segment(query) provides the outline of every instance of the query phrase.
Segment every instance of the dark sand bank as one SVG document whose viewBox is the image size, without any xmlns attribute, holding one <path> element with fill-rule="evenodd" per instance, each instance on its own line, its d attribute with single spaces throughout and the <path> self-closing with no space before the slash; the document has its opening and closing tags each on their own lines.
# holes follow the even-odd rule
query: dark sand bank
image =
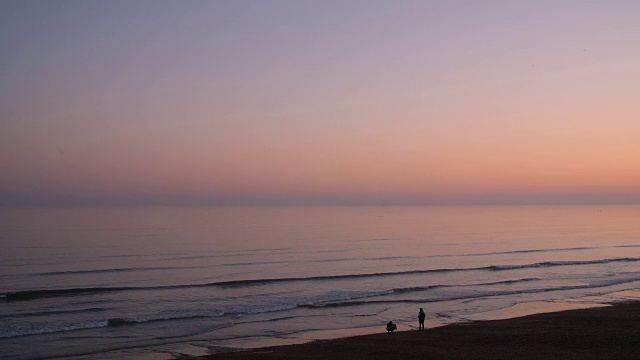
<svg viewBox="0 0 640 360">
<path fill-rule="evenodd" d="M 403 331 L 390 334 L 384 333 L 312 342 L 298 345 L 280 346 L 209 355 L 202 358 L 212 360 L 235 359 L 440 359 L 625 359 L 640 359 L 640 302 L 618 303 L 613 306 L 532 315 L 518 318 L 448 325 L 423 331 Z"/>
</svg>

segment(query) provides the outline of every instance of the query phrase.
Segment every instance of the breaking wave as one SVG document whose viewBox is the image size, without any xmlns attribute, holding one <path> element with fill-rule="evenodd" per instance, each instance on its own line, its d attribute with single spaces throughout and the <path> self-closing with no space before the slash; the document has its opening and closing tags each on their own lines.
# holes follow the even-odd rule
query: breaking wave
<svg viewBox="0 0 640 360">
<path fill-rule="evenodd" d="M 640 258 L 636 257 L 615 258 L 579 261 L 553 261 L 514 265 L 493 265 L 480 267 L 460 268 L 448 268 L 371 273 L 332 275 L 305 277 L 273 278 L 236 280 L 197 284 L 191 284 L 156 286 L 140 287 L 106 287 L 55 289 L 29 290 L 5 293 L 0 296 L 6 301 L 23 301 L 44 298 L 61 297 L 129 291 L 143 291 L 214 287 L 241 287 L 291 282 L 335 280 L 369 278 L 399 276 L 417 274 L 442 273 L 449 272 L 488 271 L 505 271 L 532 268 L 568 266 L 603 264 L 619 262 L 639 262 Z"/>
<path fill-rule="evenodd" d="M 406 287 L 375 291 L 330 291 L 324 294 L 311 298 L 279 299 L 271 303 L 259 305 L 245 305 L 213 306 L 209 308 L 202 308 L 182 310 L 168 310 L 158 313 L 135 316 L 113 317 L 73 323 L 6 324 L 0 325 L 0 338 L 6 338 L 62 332 L 107 327 L 127 327 L 151 322 L 196 319 L 229 316 L 234 319 L 240 316 L 254 314 L 279 312 L 299 308 L 326 308 L 345 307 L 376 304 L 423 303 L 471 299 L 477 299 L 508 295 L 599 288 L 640 281 L 640 273 L 629 273 L 626 277 L 614 279 L 601 280 L 588 284 L 534 288 L 498 290 L 489 288 L 492 286 L 543 281 L 538 278 L 525 278 L 467 284 L 434 285 L 418 287 Z M 377 297 L 392 295 L 398 295 L 423 292 L 429 296 L 413 299 L 409 298 L 401 299 L 391 297 L 375 299 Z M 468 291 L 449 293 L 431 293 L 431 290 L 446 288 L 469 288 Z M 104 310 L 99 308 L 88 308 L 87 312 Z"/>
</svg>

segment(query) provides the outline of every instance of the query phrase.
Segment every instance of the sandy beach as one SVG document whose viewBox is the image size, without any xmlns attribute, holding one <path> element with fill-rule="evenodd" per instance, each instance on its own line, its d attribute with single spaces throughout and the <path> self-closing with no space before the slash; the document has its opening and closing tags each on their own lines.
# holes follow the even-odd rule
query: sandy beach
<svg viewBox="0 0 640 360">
<path fill-rule="evenodd" d="M 504 320 L 481 321 L 443 326 L 422 331 L 401 331 L 390 334 L 384 333 L 312 342 L 298 345 L 280 346 L 213 354 L 200 358 L 211 360 L 239 359 L 454 359 L 640 359 L 640 302 L 626 302 L 610 306 L 539 314 Z"/>
</svg>

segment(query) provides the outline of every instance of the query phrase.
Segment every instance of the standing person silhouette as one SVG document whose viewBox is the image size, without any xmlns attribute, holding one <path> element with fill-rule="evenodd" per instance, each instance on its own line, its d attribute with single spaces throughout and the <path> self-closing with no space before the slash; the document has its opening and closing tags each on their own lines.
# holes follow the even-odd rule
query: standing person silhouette
<svg viewBox="0 0 640 360">
<path fill-rule="evenodd" d="M 419 330 L 424 330 L 424 321 L 426 316 L 422 308 L 420 308 L 418 316 L 419 324 Z"/>
</svg>

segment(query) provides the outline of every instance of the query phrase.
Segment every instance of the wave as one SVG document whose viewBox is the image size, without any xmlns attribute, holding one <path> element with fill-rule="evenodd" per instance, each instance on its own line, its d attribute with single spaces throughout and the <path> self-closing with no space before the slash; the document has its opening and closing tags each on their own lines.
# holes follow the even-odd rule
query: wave
<svg viewBox="0 0 640 360">
<path fill-rule="evenodd" d="M 283 254 L 290 254 L 298 252 L 294 249 L 288 248 L 270 248 L 268 249 L 252 249 L 241 251 L 241 252 L 233 250 L 234 251 L 224 251 L 218 252 L 214 254 L 196 255 L 172 255 L 166 254 L 167 258 L 162 258 L 163 261 L 170 260 L 194 260 L 203 259 L 224 258 L 243 257 L 247 255 L 247 253 L 256 254 L 268 255 Z"/>
<path fill-rule="evenodd" d="M 99 320 L 97 321 L 88 321 L 76 323 L 58 324 L 41 324 L 37 326 L 18 326 L 14 328 L 4 329 L 0 330 L 0 338 L 9 338 L 32 335 L 39 335 L 44 334 L 64 332 L 87 329 L 100 328 L 108 326 L 108 320 Z"/>
<path fill-rule="evenodd" d="M 523 278 L 521 279 L 515 279 L 492 282 L 487 282 L 467 284 L 440 284 L 424 286 L 399 288 L 394 288 L 389 290 L 369 291 L 333 291 L 318 297 L 298 303 L 296 307 L 323 307 L 329 304 L 342 302 L 349 303 L 359 303 L 354 300 L 390 295 L 395 295 L 416 292 L 422 292 L 437 289 L 454 288 L 477 287 L 501 285 L 539 281 L 539 278 Z M 368 303 L 369 301 L 364 301 Z"/>
<path fill-rule="evenodd" d="M 160 313 L 128 317 L 118 317 L 73 323 L 50 323 L 28 324 L 23 323 L 17 324 L 0 325 L 0 338 L 9 338 L 25 336 L 46 334 L 107 327 L 121 327 L 139 325 L 145 323 L 167 321 L 219 317 L 226 315 L 232 316 L 242 314 L 248 314 L 274 312 L 292 309 L 298 306 L 295 304 L 274 304 L 276 305 L 256 306 L 242 306 L 223 308 L 216 307 L 184 310 L 174 310 L 164 311 Z M 233 325 L 232 323 L 228 323 L 223 326 L 228 326 Z"/>
<path fill-rule="evenodd" d="M 566 252 L 577 251 L 613 248 L 639 248 L 640 245 L 619 245 L 617 246 L 605 246 L 583 247 L 558 248 L 546 249 L 530 249 L 492 252 L 460 254 L 444 254 L 424 256 L 393 256 L 371 257 L 356 257 L 332 258 L 304 261 L 307 263 L 331 263 L 357 261 L 382 261 L 397 260 L 420 259 L 445 258 L 456 257 L 474 257 L 500 255 L 518 254 Z M 293 260 L 280 260 L 282 261 L 264 262 L 252 262 L 234 263 L 222 264 L 225 266 L 231 266 L 244 265 L 242 266 L 257 265 L 282 264 L 289 263 L 298 263 L 301 261 Z M 243 256 L 241 253 L 236 255 Z M 382 239 L 386 241 L 391 239 Z M 332 250 L 331 252 L 338 252 Z"/>
<path fill-rule="evenodd" d="M 558 248 L 542 249 L 530 249 L 516 250 L 504 251 L 490 252 L 480 253 L 458 254 L 452 254 L 436 255 L 428 256 L 429 258 L 450 257 L 468 257 L 483 256 L 502 255 L 517 254 L 540 253 L 569 252 L 574 251 L 593 250 L 604 249 L 627 248 L 640 248 L 640 245 L 615 245 L 611 246 L 603 246 L 581 247 Z"/>
<path fill-rule="evenodd" d="M 503 251 L 459 254 L 442 254 L 422 256 L 396 256 L 374 257 L 373 258 L 365 257 L 338 258 L 332 259 L 324 259 L 308 261 L 306 262 L 320 263 L 354 261 L 364 261 L 368 260 L 379 261 L 403 259 L 427 259 L 440 258 L 463 257 L 476 257 L 500 255 L 520 254 L 539 253 L 546 253 L 565 252 L 591 250 L 623 248 L 640 248 L 640 245 L 615 245 L 611 246 L 574 247 L 564 248 L 536 249 L 530 249 Z M 288 262 L 297 262 L 295 261 L 283 261 L 283 263 Z M 338 251 L 329 251 L 333 253 Z"/>
<path fill-rule="evenodd" d="M 74 296 L 108 292 L 115 292 L 136 289 L 133 287 L 97 287 L 93 288 L 78 288 L 56 289 L 30 290 L 4 293 L 4 300 L 8 302 L 15 301 L 22 301 L 43 298 Z"/>
<path fill-rule="evenodd" d="M 128 268 L 119 268 L 103 269 L 81 270 L 57 271 L 53 272 L 33 273 L 28 275 L 37 276 L 46 276 L 69 275 L 83 275 L 88 274 L 111 273 L 127 272 L 150 271 L 168 270 L 179 269 L 185 269 L 185 267 L 132 267 Z"/>
<path fill-rule="evenodd" d="M 305 261 L 308 263 L 320 263 L 341 262 L 370 260 L 377 261 L 381 261 L 403 259 L 417 259 L 438 258 L 461 257 L 470 257 L 500 255 L 517 254 L 557 252 L 564 252 L 613 248 L 640 248 L 640 245 L 618 245 L 614 246 L 575 247 L 567 248 L 537 249 L 530 249 L 506 251 L 480 253 L 458 254 L 444 254 L 425 256 L 398 256 L 367 258 L 366 257 L 338 258 Z M 287 248 L 275 248 L 271 249 L 261 249 L 247 250 L 242 252 L 230 251 L 215 254 L 197 255 L 177 255 L 164 254 L 162 260 L 194 260 L 218 258 L 226 258 L 243 257 L 250 253 L 279 254 L 292 254 L 297 252 L 295 250 Z M 239 266 L 262 265 L 296 263 L 300 261 L 292 260 L 281 260 L 279 261 L 245 262 L 236 262 L 221 264 L 224 266 Z M 394 240 L 396 239 L 368 239 L 364 240 L 353 240 L 356 241 L 373 241 Z M 117 255 L 116 257 L 136 256 L 136 257 L 149 255 Z M 341 252 L 338 250 L 329 250 L 320 252 L 331 253 Z M 140 271 L 151 270 L 154 268 L 141 268 Z M 137 269 L 131 268 L 132 272 Z M 105 257 L 113 257 L 115 256 L 102 256 Z M 43 275 L 51 275 L 46 273 Z M 63 274 L 66 272 L 59 272 Z"/>
<path fill-rule="evenodd" d="M 631 262 L 640 261 L 640 258 L 614 258 L 612 259 L 591 260 L 565 261 L 552 261 L 521 265 L 498 265 L 490 266 L 489 269 L 495 271 L 499 271 L 517 269 L 533 268 L 546 267 L 567 266 L 586 265 L 599 264 L 603 264 L 615 262 Z"/>
<path fill-rule="evenodd" d="M 476 286 L 489 286 L 520 283 L 535 281 L 540 281 L 540 278 L 524 278 L 522 279 L 516 279 L 508 280 L 493 282 L 480 283 L 472 284 L 465 284 L 443 285 L 432 285 L 419 287 L 399 288 L 395 288 L 392 290 L 394 294 L 400 294 L 405 293 L 425 291 L 433 289 L 442 288 L 467 287 Z"/>
<path fill-rule="evenodd" d="M 19 324 L 4 326 L 0 325 L 0 338 L 14 337 L 80 330 L 105 327 L 124 327 L 153 322 L 198 319 L 228 316 L 235 320 L 224 322 L 229 326 L 244 322 L 235 318 L 245 315 L 280 312 L 298 308 L 328 308 L 345 307 L 378 304 L 419 303 L 428 303 L 448 301 L 477 299 L 520 294 L 589 289 L 594 289 L 640 281 L 640 273 L 630 273 L 623 278 L 597 280 L 590 284 L 570 285 L 541 288 L 536 288 L 497 290 L 487 289 L 482 291 L 482 287 L 540 281 L 540 278 L 526 278 L 468 284 L 444 284 L 419 287 L 396 288 L 388 290 L 372 291 L 332 291 L 316 297 L 291 299 L 269 304 L 253 305 L 214 306 L 207 308 L 168 310 L 154 314 L 150 314 L 128 317 L 112 317 L 104 319 L 67 324 L 53 324 L 47 323 L 23 325 Z M 380 296 L 404 294 L 414 292 L 422 292 L 443 288 L 468 288 L 467 291 L 451 293 L 433 293 L 433 298 L 409 299 L 372 299 Z M 285 312 L 285 316 L 262 320 L 259 322 L 273 322 L 291 318 Z M 93 311 L 104 310 L 99 308 L 92 308 L 84 311 Z M 253 316 L 250 321 L 255 322 Z"/>
<path fill-rule="evenodd" d="M 65 310 L 58 310 L 42 311 L 21 313 L 11 314 L 4 314 L 0 315 L 0 319 L 5 318 L 35 317 L 45 316 L 52 315 L 67 315 L 83 313 L 88 313 L 106 311 L 106 308 L 85 308 L 87 309 Z"/>
<path fill-rule="evenodd" d="M 107 325 L 111 327 L 115 327 L 129 325 L 134 325 L 152 322 L 175 320 L 183 320 L 214 317 L 218 317 L 226 314 L 218 309 L 212 309 L 210 310 L 192 310 L 178 311 L 153 315 L 140 316 L 127 318 L 111 318 L 107 320 Z"/>
<path fill-rule="evenodd" d="M 408 299 L 372 300 L 342 301 L 301 305 L 300 307 L 314 308 L 333 307 L 345 307 L 366 305 L 379 304 L 417 303 L 429 303 L 460 300 L 475 299 L 522 294 L 540 293 L 549 292 L 590 289 L 596 289 L 640 281 L 640 276 L 635 276 L 630 278 L 616 280 L 602 281 L 594 284 L 574 285 L 552 287 L 544 288 L 524 289 L 495 291 L 480 291 L 474 290 L 464 294 L 440 297 L 429 299 Z"/>
<path fill-rule="evenodd" d="M 182 310 L 169 310 L 154 314 L 125 317 L 116 317 L 105 319 L 75 323 L 53 324 L 49 323 L 31 324 L 9 324 L 5 326 L 0 325 L 0 338 L 5 338 L 63 332 L 105 327 L 122 327 L 133 326 L 153 322 L 183 320 L 229 316 L 235 318 L 239 316 L 248 315 L 279 312 L 294 309 L 302 305 L 320 303 L 328 301 L 343 301 L 378 296 L 384 294 L 391 294 L 393 291 L 364 291 L 344 292 L 336 291 L 314 298 L 299 298 L 288 301 L 259 305 L 242 305 L 214 306 L 207 308 L 201 308 Z M 275 322 L 295 317 L 293 315 L 275 318 L 265 319 L 259 322 Z M 230 326 L 238 322 L 234 319 L 234 323 L 227 322 L 225 326 Z M 252 324 L 256 319 L 251 319 Z"/>
<path fill-rule="evenodd" d="M 96 320 L 73 323 L 51 323 L 29 324 L 15 324 L 4 327 L 0 325 L 0 338 L 7 338 L 55 333 L 109 327 L 117 327 L 134 325 L 151 322 L 175 320 L 183 320 L 221 316 L 225 313 L 215 309 L 208 310 L 192 310 L 168 312 L 152 315 L 132 317 L 114 318 Z"/>
<path fill-rule="evenodd" d="M 444 254 L 424 256 L 394 256 L 372 257 L 362 257 L 340 258 L 323 259 L 306 261 L 308 263 L 332 263 L 339 262 L 362 261 L 383 261 L 396 260 L 419 259 L 445 258 L 456 257 L 474 257 L 500 255 L 519 254 L 558 252 L 565 252 L 587 250 L 592 250 L 610 248 L 636 248 L 640 246 L 636 245 L 623 245 L 619 246 L 609 246 L 587 247 L 558 248 L 548 249 L 531 249 L 493 252 L 461 254 Z M 248 262 L 241 265 L 258 265 L 267 264 L 269 263 L 253 262 Z M 273 263 L 295 263 L 299 262 L 290 260 L 288 261 L 279 261 Z M 227 265 L 236 265 L 234 264 L 224 264 Z"/>
<path fill-rule="evenodd" d="M 0 329 L 0 338 L 9 338 L 33 335 L 37 335 L 57 333 L 99 328 L 110 327 L 115 327 L 127 325 L 131 325 L 153 321 L 157 321 L 179 319 L 179 317 L 159 317 L 155 318 L 133 318 L 129 319 L 125 318 L 114 318 L 103 320 L 97 320 L 74 323 L 52 323 L 22 325 L 7 329 Z M 189 317 L 184 317 L 185 319 L 199 317 L 197 316 L 191 316 Z"/>
<path fill-rule="evenodd" d="M 601 264 L 620 262 L 639 262 L 640 258 L 610 258 L 606 259 L 571 261 L 554 261 L 515 265 L 493 265 L 480 267 L 458 268 L 447 268 L 390 272 L 367 273 L 361 274 L 348 274 L 305 277 L 271 278 L 236 280 L 197 284 L 186 284 L 142 287 L 107 287 L 28 290 L 1 294 L 5 301 L 23 301 L 44 298 L 74 296 L 126 291 L 170 290 L 177 289 L 212 287 L 242 287 L 273 284 L 277 283 L 311 281 L 342 280 L 398 276 L 437 273 L 479 271 L 505 271 L 532 268 Z"/>
<path fill-rule="evenodd" d="M 261 265 L 265 265 L 282 264 L 289 263 L 292 261 L 262 261 L 258 262 L 254 262 L 234 263 L 227 263 L 221 265 L 223 266 L 248 266 Z"/>
<path fill-rule="evenodd" d="M 204 286 L 237 287 L 259 285 L 283 282 L 308 281 L 350 279 L 408 275 L 451 272 L 486 271 L 499 271 L 543 267 L 583 265 L 622 262 L 635 262 L 640 261 L 640 258 L 612 258 L 608 259 L 604 259 L 580 261 L 567 261 L 545 262 L 517 265 L 495 265 L 478 267 L 460 268 L 448 268 L 417 270 L 413 270 L 394 272 L 387 272 L 356 274 L 332 275 L 305 277 L 275 278 L 269 279 L 256 279 L 240 280 L 224 281 L 208 284 L 197 285 L 197 286 Z"/>
</svg>

